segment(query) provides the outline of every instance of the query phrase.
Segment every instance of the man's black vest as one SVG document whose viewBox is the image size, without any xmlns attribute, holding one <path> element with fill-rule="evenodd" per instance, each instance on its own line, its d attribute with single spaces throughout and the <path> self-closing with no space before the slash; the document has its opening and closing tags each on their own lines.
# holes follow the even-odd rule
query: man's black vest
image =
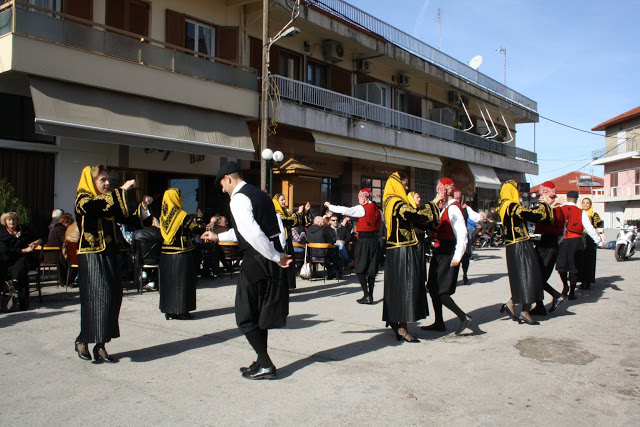
<svg viewBox="0 0 640 427">
<path fill-rule="evenodd" d="M 243 194 L 248 197 L 252 205 L 254 218 L 268 239 L 269 238 L 281 232 L 278 224 L 274 205 L 271 199 L 268 195 L 257 188 L 249 184 L 245 184 L 238 192 Z M 235 219 L 231 213 L 232 220 L 240 246 L 243 251 L 251 247 L 238 230 Z"/>
</svg>

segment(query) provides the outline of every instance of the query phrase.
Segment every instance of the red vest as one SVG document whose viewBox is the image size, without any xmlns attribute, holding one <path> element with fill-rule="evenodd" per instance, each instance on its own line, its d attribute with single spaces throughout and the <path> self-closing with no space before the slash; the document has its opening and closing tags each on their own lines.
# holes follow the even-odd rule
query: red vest
<svg viewBox="0 0 640 427">
<path fill-rule="evenodd" d="M 566 231 L 564 237 L 568 239 L 581 237 L 584 230 L 582 223 L 583 210 L 577 206 L 569 205 L 565 205 L 560 208 L 564 214 L 566 227 Z"/>
<path fill-rule="evenodd" d="M 372 232 L 374 231 L 379 232 L 381 224 L 381 214 L 376 204 L 374 202 L 363 205 L 365 211 L 365 215 L 361 218 L 358 219 L 357 226 L 357 232 Z"/>
<path fill-rule="evenodd" d="M 554 216 L 554 220 L 553 224 L 546 224 L 536 223 L 534 233 L 544 235 L 563 235 L 565 223 L 565 219 L 563 211 L 559 207 L 555 207 L 553 211 Z"/>
<path fill-rule="evenodd" d="M 441 214 L 440 221 L 436 230 L 436 235 L 438 240 L 450 240 L 454 241 L 456 240 L 452 225 L 448 215 L 449 207 L 455 205 L 462 211 L 461 205 L 457 202 L 453 202 L 445 208 Z"/>
</svg>

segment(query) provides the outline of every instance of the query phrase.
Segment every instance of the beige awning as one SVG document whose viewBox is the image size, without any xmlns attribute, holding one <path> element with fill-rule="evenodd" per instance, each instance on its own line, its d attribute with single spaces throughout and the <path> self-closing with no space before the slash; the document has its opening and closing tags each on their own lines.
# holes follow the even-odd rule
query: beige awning
<svg viewBox="0 0 640 427">
<path fill-rule="evenodd" d="M 317 132 L 312 132 L 315 142 L 315 151 L 340 156 L 356 158 L 399 165 L 416 167 L 426 169 L 437 170 L 441 169 L 442 163 L 438 157 L 419 152 L 358 140 Z"/>
<path fill-rule="evenodd" d="M 193 107 L 81 85 L 31 76 L 29 80 L 35 112 L 36 133 L 87 140 L 197 154 L 201 154 L 253 160 L 255 152 L 246 122 L 240 117 Z"/>
<path fill-rule="evenodd" d="M 501 189 L 501 183 L 495 171 L 492 167 L 470 163 L 468 163 L 469 168 L 474 176 L 476 183 L 476 187 L 490 189 Z"/>
</svg>

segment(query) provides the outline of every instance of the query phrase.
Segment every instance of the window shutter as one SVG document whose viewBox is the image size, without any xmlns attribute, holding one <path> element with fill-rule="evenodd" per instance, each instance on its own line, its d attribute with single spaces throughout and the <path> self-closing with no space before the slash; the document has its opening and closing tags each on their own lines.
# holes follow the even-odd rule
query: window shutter
<svg viewBox="0 0 640 427">
<path fill-rule="evenodd" d="M 185 18 L 184 14 L 168 9 L 166 11 L 165 40 L 166 42 L 183 48 L 185 47 Z"/>
<path fill-rule="evenodd" d="M 273 44 L 270 50 L 270 63 L 269 70 L 271 74 L 280 74 L 280 48 Z"/>
<path fill-rule="evenodd" d="M 254 68 L 261 72 L 262 68 L 262 41 L 256 38 L 250 37 L 250 67 Z"/>
<path fill-rule="evenodd" d="M 64 0 L 63 5 L 63 12 L 67 14 L 71 15 L 88 20 L 93 20 L 93 12 L 92 8 L 93 2 L 92 0 Z"/>
<path fill-rule="evenodd" d="M 216 49 L 215 56 L 235 63 L 239 62 L 239 27 L 216 27 Z"/>
<path fill-rule="evenodd" d="M 125 0 L 111 0 L 106 2 L 106 20 L 105 18 L 106 25 L 124 30 L 125 28 Z"/>
<path fill-rule="evenodd" d="M 136 0 L 128 0 L 129 12 L 128 26 L 127 31 L 144 36 L 148 36 L 149 22 L 149 4 L 145 2 Z"/>
<path fill-rule="evenodd" d="M 418 117 L 422 117 L 422 97 L 409 93 L 407 98 L 407 113 Z"/>
<path fill-rule="evenodd" d="M 351 72 L 336 66 L 330 66 L 330 88 L 331 90 L 348 96 L 352 96 L 351 77 Z"/>
</svg>

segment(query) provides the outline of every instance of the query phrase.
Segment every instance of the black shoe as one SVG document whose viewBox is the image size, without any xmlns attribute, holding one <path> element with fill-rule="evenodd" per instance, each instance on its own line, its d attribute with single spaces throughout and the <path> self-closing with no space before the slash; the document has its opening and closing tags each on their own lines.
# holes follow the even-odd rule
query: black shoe
<svg viewBox="0 0 640 427">
<path fill-rule="evenodd" d="M 543 304 L 539 303 L 538 303 L 535 308 L 529 311 L 530 314 L 533 315 L 543 316 L 547 316 L 547 312 Z"/>
<path fill-rule="evenodd" d="M 253 380 L 266 379 L 272 379 L 276 378 L 277 374 L 276 368 L 273 365 L 269 367 L 265 368 L 257 364 L 255 369 L 245 371 L 242 375 L 244 378 Z"/>
<path fill-rule="evenodd" d="M 364 295 L 362 298 L 357 300 L 358 303 L 361 304 L 370 304 L 372 300 L 369 295 Z"/>
<path fill-rule="evenodd" d="M 509 308 L 506 304 L 503 304 L 500 309 L 500 313 L 504 313 L 506 311 L 508 316 L 514 321 L 518 321 L 518 317 L 515 316 L 515 315 Z"/>
<path fill-rule="evenodd" d="M 531 325 L 537 325 L 541 324 L 537 321 L 532 321 L 528 319 L 521 314 L 520 315 L 518 318 L 518 323 L 520 324 L 525 323 Z"/>
<path fill-rule="evenodd" d="M 445 325 L 444 323 L 433 323 L 433 324 L 426 326 L 421 326 L 420 328 L 421 330 L 430 331 L 434 331 L 443 332 L 446 330 Z"/>
<path fill-rule="evenodd" d="M 88 345 L 85 343 L 76 342 L 74 345 L 74 349 L 77 353 L 79 358 L 83 360 L 91 361 L 92 359 L 89 351 L 88 350 Z"/>
<path fill-rule="evenodd" d="M 577 299 L 577 295 L 576 297 L 575 292 L 571 292 L 570 294 L 569 292 L 568 299 L 571 300 L 575 300 Z"/>
<path fill-rule="evenodd" d="M 561 305 L 567 301 L 567 297 L 563 296 L 565 295 L 561 295 L 557 298 L 554 298 L 552 302 L 552 306 L 549 310 L 549 312 L 553 312 Z"/>
<path fill-rule="evenodd" d="M 96 363 L 102 362 L 103 361 L 109 363 L 116 363 L 116 360 L 106 352 L 106 349 L 102 346 L 96 345 L 93 350 L 93 355 Z"/>
<path fill-rule="evenodd" d="M 588 290 L 590 289 L 590 283 L 585 283 L 583 287 L 583 289 Z"/>
<path fill-rule="evenodd" d="M 460 321 L 460 324 L 458 328 L 455 332 L 456 335 L 460 335 L 468 326 L 471 323 L 472 319 L 470 316 L 467 315 L 466 314 L 464 319 Z"/>
<path fill-rule="evenodd" d="M 463 280 L 464 285 L 468 285 L 466 286 L 470 285 L 470 284 L 469 280 L 467 276 L 465 276 L 464 275 Z"/>
<path fill-rule="evenodd" d="M 258 368 L 258 366 L 259 366 L 257 361 L 255 361 L 248 367 L 242 367 L 239 369 L 241 373 L 244 373 L 248 371 L 252 371 Z"/>
<path fill-rule="evenodd" d="M 412 343 L 418 343 L 421 341 L 417 338 L 413 337 L 411 339 L 407 338 L 407 335 L 410 335 L 408 331 L 403 335 L 402 335 L 398 333 L 397 336 L 398 341 L 402 340 L 401 339 L 405 342 Z"/>
</svg>

